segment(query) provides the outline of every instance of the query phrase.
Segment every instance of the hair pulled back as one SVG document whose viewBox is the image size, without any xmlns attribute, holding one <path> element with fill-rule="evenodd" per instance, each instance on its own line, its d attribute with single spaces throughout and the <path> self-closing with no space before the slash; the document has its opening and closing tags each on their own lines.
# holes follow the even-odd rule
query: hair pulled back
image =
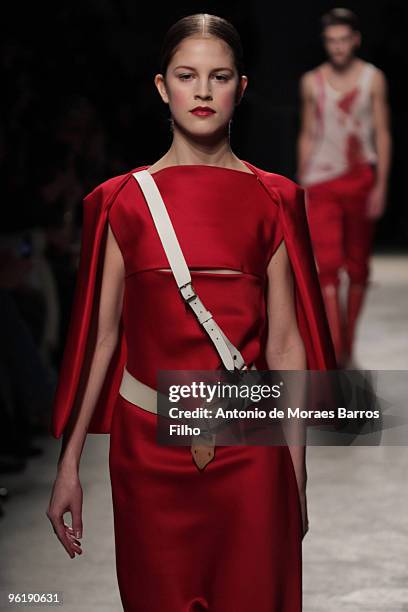
<svg viewBox="0 0 408 612">
<path fill-rule="evenodd" d="M 241 40 L 237 30 L 230 22 L 223 18 L 218 16 L 205 13 L 198 13 L 183 17 L 172 25 L 166 33 L 163 40 L 160 55 L 160 71 L 164 78 L 169 64 L 179 45 L 185 38 L 196 35 L 207 36 L 214 36 L 224 41 L 230 48 L 232 52 L 236 69 L 238 73 L 239 79 L 244 73 L 243 50 Z"/>
</svg>

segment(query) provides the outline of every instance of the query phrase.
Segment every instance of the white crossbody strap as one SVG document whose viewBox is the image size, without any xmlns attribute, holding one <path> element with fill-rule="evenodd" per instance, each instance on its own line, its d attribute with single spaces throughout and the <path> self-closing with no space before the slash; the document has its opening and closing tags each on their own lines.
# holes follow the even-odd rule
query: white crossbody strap
<svg viewBox="0 0 408 612">
<path fill-rule="evenodd" d="M 207 310 L 193 288 L 191 276 L 168 213 L 156 183 L 150 173 L 145 169 L 132 174 L 140 186 L 150 210 L 154 222 L 166 255 L 180 292 L 183 298 L 192 309 L 198 320 L 210 337 L 214 344 L 226 369 L 231 370 L 238 369 L 243 370 L 248 369 L 241 354 L 225 335 L 214 319 L 211 312 Z"/>
</svg>

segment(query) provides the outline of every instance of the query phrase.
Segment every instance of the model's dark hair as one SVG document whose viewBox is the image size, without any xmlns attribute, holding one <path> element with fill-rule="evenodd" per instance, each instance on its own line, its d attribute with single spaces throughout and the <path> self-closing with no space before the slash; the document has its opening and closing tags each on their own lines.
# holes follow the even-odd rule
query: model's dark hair
<svg viewBox="0 0 408 612">
<path fill-rule="evenodd" d="M 228 44 L 233 54 L 235 64 L 239 77 L 244 74 L 243 51 L 240 37 L 237 30 L 230 22 L 223 18 L 218 16 L 205 13 L 198 13 L 183 17 L 171 26 L 165 35 L 162 44 L 160 56 L 160 72 L 165 77 L 168 66 L 179 44 L 186 38 L 190 36 L 199 34 L 204 35 L 210 35 L 220 38 Z"/>
<path fill-rule="evenodd" d="M 353 31 L 359 31 L 359 22 L 358 18 L 356 14 L 350 10 L 345 8 L 334 8 L 323 15 L 321 19 L 321 23 L 322 33 L 328 26 L 341 25 L 346 25 L 350 27 Z"/>
</svg>

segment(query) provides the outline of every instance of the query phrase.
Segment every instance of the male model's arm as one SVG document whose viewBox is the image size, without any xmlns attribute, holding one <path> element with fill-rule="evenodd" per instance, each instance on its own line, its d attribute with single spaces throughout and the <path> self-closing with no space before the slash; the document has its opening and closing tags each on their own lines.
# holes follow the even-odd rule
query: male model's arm
<svg viewBox="0 0 408 612">
<path fill-rule="evenodd" d="M 301 185 L 306 167 L 310 159 L 314 145 L 315 109 L 315 100 L 312 83 L 313 73 L 310 71 L 303 75 L 300 81 L 301 118 L 301 124 L 297 147 L 297 180 Z"/>
<path fill-rule="evenodd" d="M 388 102 L 387 87 L 386 79 L 384 74 L 381 70 L 377 69 L 374 75 L 372 89 L 372 95 L 374 132 L 375 144 L 378 158 L 376 176 L 376 182 L 370 196 L 368 209 L 368 213 L 371 218 L 377 218 L 381 216 L 386 206 L 388 182 L 391 160 L 391 149 L 392 143 L 390 127 L 390 114 Z"/>
</svg>

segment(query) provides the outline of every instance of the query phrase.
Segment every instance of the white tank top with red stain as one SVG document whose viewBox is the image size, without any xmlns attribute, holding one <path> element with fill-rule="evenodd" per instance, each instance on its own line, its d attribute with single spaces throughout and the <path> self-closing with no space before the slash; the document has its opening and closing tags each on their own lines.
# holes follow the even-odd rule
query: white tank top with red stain
<svg viewBox="0 0 408 612">
<path fill-rule="evenodd" d="M 364 163 L 376 164 L 377 155 L 374 143 L 372 105 L 370 90 L 371 80 L 376 69 L 374 65 L 367 62 L 362 70 L 358 81 L 354 88 L 347 92 L 339 92 L 330 85 L 319 68 L 314 71 L 314 78 L 316 101 L 315 145 L 301 182 L 306 186 L 325 181 L 342 175 L 353 169 L 357 165 Z"/>
</svg>

